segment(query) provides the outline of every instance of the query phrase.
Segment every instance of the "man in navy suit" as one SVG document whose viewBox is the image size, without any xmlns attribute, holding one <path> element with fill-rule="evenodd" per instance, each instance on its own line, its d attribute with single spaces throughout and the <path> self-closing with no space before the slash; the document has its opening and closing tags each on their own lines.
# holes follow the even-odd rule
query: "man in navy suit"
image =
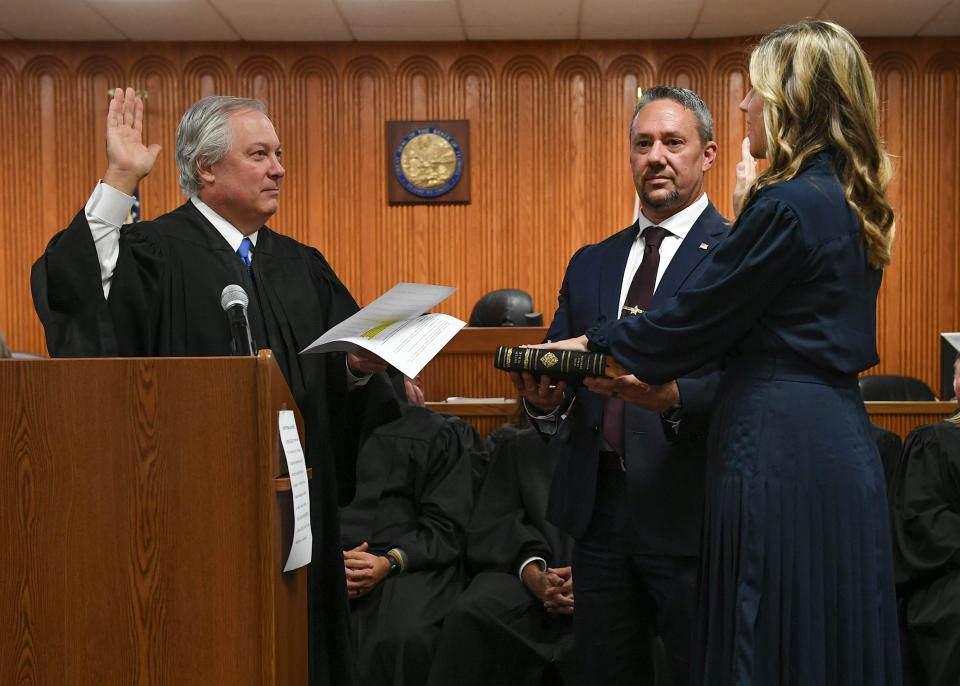
<svg viewBox="0 0 960 686">
<path fill-rule="evenodd" d="M 575 598 L 574 632 L 580 684 L 653 684 L 652 638 L 659 635 L 664 644 L 667 674 L 657 674 L 657 682 L 679 686 L 689 683 L 708 420 L 719 377 L 718 366 L 712 365 L 684 378 L 656 387 L 637 382 L 613 399 L 526 374 L 513 376 L 528 411 L 542 433 L 548 435 L 557 460 L 549 507 L 550 520 L 575 538 L 573 561 Z M 704 173 L 714 165 L 717 153 L 711 114 L 698 95 L 684 88 L 656 87 L 643 93 L 630 127 L 631 168 L 643 209 L 636 223 L 601 242 L 581 248 L 569 262 L 548 340 L 574 338 L 601 322 L 666 305 L 682 285 L 694 282 L 705 259 L 729 227 L 704 193 Z"/>
</svg>

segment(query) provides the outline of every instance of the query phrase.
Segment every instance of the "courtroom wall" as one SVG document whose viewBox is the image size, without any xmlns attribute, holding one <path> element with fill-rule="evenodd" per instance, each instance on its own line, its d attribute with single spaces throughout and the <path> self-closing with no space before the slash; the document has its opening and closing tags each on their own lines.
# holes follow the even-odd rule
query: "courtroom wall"
<svg viewBox="0 0 960 686">
<path fill-rule="evenodd" d="M 30 303 L 28 269 L 47 241 L 79 209 L 106 165 L 103 144 L 108 87 L 127 83 L 148 91 L 145 137 L 164 146 L 159 163 L 142 188 L 143 217 L 151 218 L 181 203 L 172 156 L 174 129 L 184 107 L 203 94 L 226 93 L 258 97 L 267 103 L 284 145 L 287 172 L 280 211 L 270 225 L 320 249 L 360 302 L 367 302 L 400 279 L 456 285 L 460 291 L 440 308 L 465 319 L 478 296 L 497 287 L 519 287 L 530 291 L 549 322 L 563 269 L 572 251 L 585 242 L 598 240 L 630 223 L 634 196 L 627 160 L 627 127 L 638 85 L 677 84 L 697 89 L 714 111 L 721 158 L 708 177 L 707 192 L 722 211 L 729 214 L 734 167 L 744 127 L 737 105 L 746 91 L 746 39 L 678 41 L 344 44 L 189 43 L 80 43 L 0 42 L 0 127 L 5 161 L 0 196 L 0 323 L 15 350 L 44 352 L 42 333 Z M 933 385 L 937 377 L 937 331 L 959 329 L 960 159 L 960 39 L 877 39 L 864 42 L 877 71 L 883 103 L 883 131 L 895 156 L 897 176 L 892 193 L 899 220 L 894 263 L 885 276 L 879 309 L 880 371 L 916 375 Z M 388 206 L 384 121 L 390 119 L 470 119 L 472 204 L 429 207 Z"/>
</svg>

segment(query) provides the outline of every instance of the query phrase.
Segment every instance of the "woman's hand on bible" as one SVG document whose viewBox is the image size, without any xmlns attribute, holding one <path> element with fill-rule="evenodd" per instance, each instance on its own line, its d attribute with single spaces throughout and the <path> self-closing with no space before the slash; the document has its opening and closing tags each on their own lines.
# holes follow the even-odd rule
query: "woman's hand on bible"
<svg viewBox="0 0 960 686">
<path fill-rule="evenodd" d="M 658 412 L 666 412 L 676 405 L 680 400 L 679 390 L 675 380 L 661 385 L 652 385 L 642 382 L 633 375 L 627 374 L 613 378 L 603 377 L 588 377 L 584 379 L 584 385 L 591 391 L 598 394 L 613 397 L 618 397 L 625 401 L 646 409 Z"/>
<path fill-rule="evenodd" d="M 589 350 L 587 346 L 588 338 L 584 335 L 580 337 L 548 342 L 541 344 L 526 346 L 540 349 L 565 350 L 588 352 Z"/>
</svg>

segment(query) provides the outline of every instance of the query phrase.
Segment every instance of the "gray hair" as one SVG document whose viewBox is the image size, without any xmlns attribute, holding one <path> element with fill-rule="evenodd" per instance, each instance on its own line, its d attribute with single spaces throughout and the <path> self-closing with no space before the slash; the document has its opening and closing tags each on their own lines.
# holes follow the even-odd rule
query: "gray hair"
<svg viewBox="0 0 960 686">
<path fill-rule="evenodd" d="M 222 160 L 229 150 L 232 140 L 232 128 L 229 124 L 230 115 L 243 111 L 255 111 L 266 114 L 266 107 L 260 100 L 227 96 L 207 96 L 194 103 L 184 114 L 177 128 L 175 154 L 179 175 L 179 184 L 184 195 L 188 197 L 198 194 L 203 184 L 197 171 L 200 164 L 214 164 Z"/>
<path fill-rule="evenodd" d="M 632 126 L 637 116 L 642 109 L 653 102 L 659 100 L 667 99 L 675 102 L 693 113 L 696 119 L 698 132 L 702 143 L 706 143 L 713 140 L 713 118 L 709 109 L 700 97 L 693 91 L 682 87 L 654 86 L 643 91 L 640 99 L 636 106 L 628 131 L 628 137 L 632 132 Z"/>
</svg>

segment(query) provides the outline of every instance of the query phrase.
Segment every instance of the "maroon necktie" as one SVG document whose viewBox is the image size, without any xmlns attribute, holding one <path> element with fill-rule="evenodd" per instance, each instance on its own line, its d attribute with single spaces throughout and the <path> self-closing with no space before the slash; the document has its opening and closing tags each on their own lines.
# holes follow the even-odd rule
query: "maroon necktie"
<svg viewBox="0 0 960 686">
<path fill-rule="evenodd" d="M 632 280 L 620 316 L 636 316 L 648 309 L 653 296 L 660 259 L 660 244 L 669 231 L 658 226 L 649 226 L 643 230 L 645 246 L 641 263 Z M 623 425 L 624 402 L 621 398 L 608 397 L 605 403 L 602 425 L 604 438 L 611 447 L 622 456 L 624 456 Z"/>
</svg>

